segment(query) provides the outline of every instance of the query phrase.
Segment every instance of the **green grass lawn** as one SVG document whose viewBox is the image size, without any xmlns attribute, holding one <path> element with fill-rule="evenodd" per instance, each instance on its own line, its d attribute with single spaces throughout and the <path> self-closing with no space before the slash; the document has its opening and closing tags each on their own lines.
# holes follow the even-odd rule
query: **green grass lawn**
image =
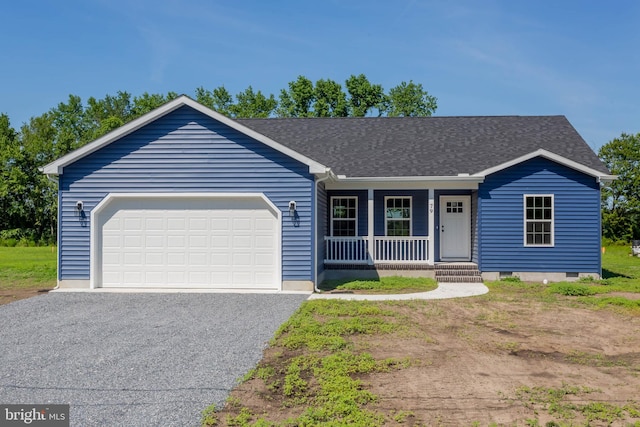
<svg viewBox="0 0 640 427">
<path fill-rule="evenodd" d="M 558 282 L 547 285 L 533 282 L 529 283 L 521 282 L 517 279 L 485 283 L 491 290 L 489 298 L 506 298 L 510 296 L 517 298 L 523 294 L 527 294 L 531 298 L 552 302 L 558 298 L 568 297 L 576 303 L 590 306 L 594 308 L 607 308 L 635 314 L 640 313 L 640 258 L 632 256 L 630 245 L 623 246 L 611 246 L 607 247 L 602 259 L 603 269 L 603 278 L 598 280 L 586 277 L 574 282 Z"/>
<path fill-rule="evenodd" d="M 56 271 L 57 249 L 54 247 L 0 247 L 0 290 L 17 289 L 36 289 L 53 288 L 56 284 Z"/>
<path fill-rule="evenodd" d="M 374 280 L 355 280 L 351 279 L 343 280 L 329 280 L 322 283 L 319 288 L 324 291 L 332 291 L 332 290 L 349 292 L 358 291 L 365 293 L 387 294 L 423 292 L 433 290 L 437 288 L 437 283 L 434 279 L 426 278 L 415 278 L 394 276 L 384 277 Z"/>
</svg>

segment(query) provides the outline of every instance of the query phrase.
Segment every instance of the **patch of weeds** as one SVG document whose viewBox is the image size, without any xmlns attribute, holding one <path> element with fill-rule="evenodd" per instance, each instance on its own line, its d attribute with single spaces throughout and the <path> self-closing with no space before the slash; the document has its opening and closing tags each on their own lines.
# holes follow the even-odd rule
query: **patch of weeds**
<svg viewBox="0 0 640 427">
<path fill-rule="evenodd" d="M 367 303 L 344 301 L 319 300 L 304 303 L 291 319 L 280 328 L 272 342 L 274 350 L 285 348 L 281 357 L 274 359 L 274 366 L 262 364 L 253 370 L 251 377 L 262 379 L 269 389 L 269 382 L 279 381 L 279 386 L 269 390 L 271 402 L 278 402 L 285 407 L 301 409 L 301 415 L 282 422 L 274 423 L 254 416 L 248 408 L 234 407 L 225 421 L 229 426 L 273 426 L 278 425 L 287 426 L 344 425 L 368 427 L 382 426 L 386 422 L 393 421 L 393 414 L 386 415 L 368 408 L 379 398 L 365 387 L 362 376 L 408 368 L 414 363 L 411 358 L 390 358 L 376 361 L 370 353 L 356 351 L 346 338 L 356 334 L 383 334 L 402 330 L 402 324 L 408 324 L 408 318 L 387 308 L 381 303 Z M 417 425 L 412 413 L 394 413 L 399 420 L 412 425 Z M 339 346 L 333 345 L 339 342 L 344 344 Z"/>
<path fill-rule="evenodd" d="M 360 334 L 382 334 L 389 333 L 399 330 L 402 326 L 392 318 L 397 314 L 389 310 L 383 310 L 380 305 L 375 303 L 332 300 L 317 300 L 305 302 L 292 317 L 279 328 L 272 343 L 277 342 L 286 348 L 291 349 L 307 348 L 314 351 L 325 350 L 338 351 L 344 349 L 347 345 L 346 336 Z"/>
<path fill-rule="evenodd" d="M 240 408 L 242 403 L 241 403 L 240 399 L 236 397 L 231 396 L 227 398 L 226 403 L 229 407 L 233 407 Z"/>
<path fill-rule="evenodd" d="M 545 410 L 550 415 L 556 416 L 563 420 L 573 420 L 580 414 L 586 421 L 586 425 L 590 425 L 594 422 L 604 422 L 610 425 L 614 422 L 629 417 L 637 418 L 637 406 L 635 402 L 620 406 L 605 402 L 590 402 L 585 404 L 567 401 L 567 396 L 574 396 L 578 397 L 598 391 L 590 387 L 572 386 L 565 383 L 559 388 L 547 387 L 521 387 L 516 390 L 516 398 L 526 407 L 535 411 L 539 409 Z M 547 425 L 567 425 L 554 422 Z"/>
<path fill-rule="evenodd" d="M 501 350 L 507 351 L 510 353 L 514 353 L 519 350 L 520 346 L 520 343 L 511 341 L 507 341 L 509 342 L 503 342 L 497 343 L 496 347 Z"/>
<path fill-rule="evenodd" d="M 575 283 L 560 282 L 552 284 L 548 287 L 548 291 L 551 293 L 559 294 L 567 296 L 584 296 L 593 295 L 597 292 L 591 287 L 583 284 Z"/>
<path fill-rule="evenodd" d="M 401 424 L 408 420 L 407 419 L 407 418 L 411 418 L 415 417 L 415 416 L 414 412 L 410 411 L 406 411 L 400 410 L 392 416 L 393 420 Z"/>
<path fill-rule="evenodd" d="M 253 379 L 256 372 L 256 368 L 252 368 L 238 381 L 241 383 L 243 383 Z"/>
<path fill-rule="evenodd" d="M 367 353 L 357 354 L 346 351 L 331 354 L 317 360 L 312 369 L 314 377 L 318 384 L 312 404 L 301 416 L 294 420 L 288 420 L 289 424 L 298 425 L 316 425 L 328 423 L 334 425 L 381 426 L 385 420 L 383 415 L 364 409 L 367 404 L 377 401 L 377 397 L 363 388 L 362 382 L 353 376 L 376 372 L 383 372 L 402 363 L 391 359 L 380 362 Z"/>
<path fill-rule="evenodd" d="M 597 308 L 615 308 L 635 314 L 640 314 L 640 300 L 633 300 L 618 296 L 606 296 L 604 297 L 584 297 L 579 299 L 580 302 Z"/>
<path fill-rule="evenodd" d="M 255 371 L 255 377 L 264 380 L 262 381 L 267 381 L 267 380 L 275 375 L 275 370 L 273 367 L 269 366 L 265 366 L 261 367 L 258 367 Z"/>
<path fill-rule="evenodd" d="M 613 404 L 601 402 L 592 402 L 580 407 L 580 412 L 584 415 L 588 422 L 597 421 L 603 421 L 611 424 L 616 420 L 624 418 L 624 409 Z"/>
<path fill-rule="evenodd" d="M 216 411 L 215 404 L 211 404 L 204 409 L 201 413 L 202 414 L 201 423 L 203 427 L 212 427 L 218 425 L 218 420 L 216 415 Z"/>
<path fill-rule="evenodd" d="M 500 278 L 501 283 L 502 282 L 509 283 L 520 283 L 521 281 L 520 277 L 516 276 L 509 276 Z"/>
<path fill-rule="evenodd" d="M 245 407 L 240 410 L 239 414 L 235 417 L 228 416 L 226 420 L 226 426 L 230 427 L 247 426 L 251 422 L 253 418 L 253 414 L 249 410 L 249 409 Z"/>
<path fill-rule="evenodd" d="M 302 376 L 311 377 L 311 371 L 319 361 L 318 357 L 304 355 L 293 358 L 290 362 L 286 370 L 286 374 L 284 379 L 283 392 L 286 397 L 295 399 L 297 404 L 305 402 L 308 388 L 308 382 Z"/>
<path fill-rule="evenodd" d="M 262 380 L 269 391 L 274 392 L 281 386 L 280 380 L 276 376 L 276 371 L 274 367 L 270 366 L 260 366 L 255 369 L 255 373 L 252 378 L 257 378 Z"/>
<path fill-rule="evenodd" d="M 611 359 L 602 354 L 594 354 L 578 351 L 573 351 L 566 354 L 566 359 L 571 362 L 577 364 L 589 366 L 600 367 L 625 366 L 628 366 L 628 363 L 620 360 Z"/>
<path fill-rule="evenodd" d="M 557 296 L 546 291 L 547 286 L 541 284 L 536 282 L 508 281 L 496 281 L 492 282 L 484 282 L 491 292 L 475 298 L 490 301 L 502 301 L 507 302 L 516 301 L 520 301 L 524 298 L 546 303 L 553 303 L 557 302 Z"/>
<path fill-rule="evenodd" d="M 560 388 L 534 387 L 522 386 L 516 390 L 516 398 L 522 402 L 528 408 L 534 409 L 538 406 L 545 410 L 550 414 L 555 414 L 560 416 L 564 419 L 570 419 L 575 417 L 574 413 L 577 407 L 574 404 L 565 402 L 564 398 L 569 395 L 574 396 L 593 392 L 594 390 L 587 387 L 571 386 L 565 383 Z"/>
</svg>

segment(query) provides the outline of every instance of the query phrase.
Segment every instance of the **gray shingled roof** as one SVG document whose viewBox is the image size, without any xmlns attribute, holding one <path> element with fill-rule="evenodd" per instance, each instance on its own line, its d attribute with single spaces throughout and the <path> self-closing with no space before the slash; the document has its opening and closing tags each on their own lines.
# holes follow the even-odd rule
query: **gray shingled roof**
<svg viewBox="0 0 640 427">
<path fill-rule="evenodd" d="M 310 158 L 331 168 L 335 174 L 352 177 L 397 176 L 449 176 L 464 173 L 473 174 L 528 154 L 541 148 L 606 174 L 608 170 L 564 116 L 481 116 L 477 117 L 369 118 L 334 118 L 238 119 L 238 122 Z"/>
</svg>

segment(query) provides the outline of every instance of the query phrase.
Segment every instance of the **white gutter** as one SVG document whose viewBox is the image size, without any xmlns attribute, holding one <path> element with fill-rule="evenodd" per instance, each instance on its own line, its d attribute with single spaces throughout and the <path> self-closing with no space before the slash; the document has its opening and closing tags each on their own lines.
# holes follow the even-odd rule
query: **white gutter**
<svg viewBox="0 0 640 427">
<path fill-rule="evenodd" d="M 459 174 L 461 175 L 443 176 L 402 176 L 380 177 L 349 177 L 342 175 L 337 176 L 339 182 L 365 182 L 369 183 L 376 182 L 440 182 L 445 181 L 452 182 L 450 181 L 473 182 L 484 182 L 484 176 L 477 176 L 465 174 Z"/>
<path fill-rule="evenodd" d="M 326 176 L 322 178 L 315 181 L 315 196 L 314 229 L 314 233 L 315 237 L 314 241 L 316 245 L 316 251 L 317 253 L 318 231 L 318 191 L 319 183 L 327 180 L 332 177 L 333 174 L 330 169 L 325 169 Z M 321 291 L 318 287 L 318 255 L 316 252 L 314 259 L 314 291 L 319 294 Z"/>
</svg>

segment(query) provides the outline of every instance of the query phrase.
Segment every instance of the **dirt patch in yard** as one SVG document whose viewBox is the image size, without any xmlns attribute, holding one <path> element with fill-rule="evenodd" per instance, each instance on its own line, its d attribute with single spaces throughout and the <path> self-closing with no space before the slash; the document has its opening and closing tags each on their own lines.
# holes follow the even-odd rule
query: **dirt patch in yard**
<svg viewBox="0 0 640 427">
<path fill-rule="evenodd" d="M 354 354 L 369 353 L 377 360 L 392 358 L 409 361 L 406 365 L 386 371 L 354 375 L 377 399 L 360 406 L 381 416 L 385 425 L 465 426 L 514 425 L 606 425 L 623 426 L 640 422 L 640 317 L 634 314 L 592 309 L 580 306 L 571 298 L 558 297 L 551 302 L 525 296 L 490 295 L 463 299 L 384 304 L 384 308 L 395 312 L 406 328 L 392 333 L 348 335 L 347 339 Z M 237 386 L 224 409 L 217 415 L 221 425 L 227 425 L 226 420 L 240 415 L 243 409 L 251 421 L 262 418 L 275 423 L 300 416 L 307 408 L 316 404 L 312 398 L 299 401 L 283 398 L 282 389 L 273 385 L 283 384 L 287 363 L 301 351 L 293 352 L 276 345 L 266 350 L 260 366 L 275 368 L 275 374 L 267 379 L 255 377 Z M 312 378 L 307 378 L 310 390 L 317 386 Z"/>
<path fill-rule="evenodd" d="M 47 293 L 51 289 L 30 289 L 32 288 L 24 289 L 18 288 L 16 289 L 0 289 L 0 305 L 6 304 L 22 299 L 24 299 Z"/>
</svg>

